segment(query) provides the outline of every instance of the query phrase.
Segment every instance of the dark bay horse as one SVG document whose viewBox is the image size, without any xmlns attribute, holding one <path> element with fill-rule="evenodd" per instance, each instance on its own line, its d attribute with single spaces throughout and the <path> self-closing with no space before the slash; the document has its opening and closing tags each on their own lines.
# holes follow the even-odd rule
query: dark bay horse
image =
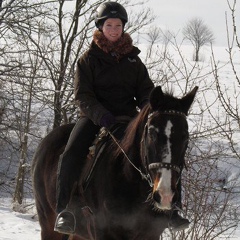
<svg viewBox="0 0 240 240">
<path fill-rule="evenodd" d="M 150 96 L 150 102 L 129 124 L 121 141 L 118 143 L 113 140 L 109 140 L 108 148 L 103 149 L 98 160 L 94 166 L 88 185 L 83 191 L 79 191 L 79 206 L 75 204 L 69 205 L 74 209 L 76 217 L 76 234 L 68 237 L 54 231 L 54 225 L 57 215 L 55 211 L 56 201 L 56 180 L 59 157 L 63 152 L 73 126 L 69 124 L 55 129 L 42 140 L 34 156 L 32 168 L 34 193 L 41 231 L 42 240 L 61 240 L 65 239 L 80 240 L 94 239 L 101 240 L 158 240 L 164 229 L 168 227 L 169 216 L 179 193 L 177 188 L 177 184 L 181 176 L 181 172 L 184 166 L 184 157 L 188 142 L 188 126 L 186 118 L 198 88 L 196 87 L 182 98 L 176 98 L 171 94 L 163 93 L 161 87 L 155 87 Z"/>
</svg>

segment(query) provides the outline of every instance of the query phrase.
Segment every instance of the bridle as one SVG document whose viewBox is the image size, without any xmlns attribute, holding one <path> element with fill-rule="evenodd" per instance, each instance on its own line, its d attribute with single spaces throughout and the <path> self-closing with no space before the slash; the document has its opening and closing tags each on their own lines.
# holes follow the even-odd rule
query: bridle
<svg viewBox="0 0 240 240">
<path fill-rule="evenodd" d="M 147 151 L 145 141 L 146 135 L 148 131 L 148 128 L 150 120 L 156 115 L 173 115 L 182 117 L 186 120 L 186 115 L 182 112 L 171 110 L 169 111 L 158 112 L 158 111 L 150 113 L 148 116 L 148 119 L 145 125 L 144 130 L 141 141 L 141 148 L 143 152 L 142 153 L 144 157 L 145 167 L 144 165 L 145 171 L 147 173 L 144 173 L 133 163 L 119 143 L 117 139 L 114 136 L 109 130 L 107 130 L 109 134 L 115 143 L 120 149 L 128 161 L 140 174 L 143 179 L 147 180 L 148 184 L 149 182 L 150 187 L 153 187 L 153 183 L 150 173 L 149 175 L 149 170 L 166 168 L 166 169 L 175 171 L 180 175 L 182 171 L 183 167 L 174 164 L 163 162 L 158 162 L 147 165 L 147 157 L 146 153 Z"/>
</svg>

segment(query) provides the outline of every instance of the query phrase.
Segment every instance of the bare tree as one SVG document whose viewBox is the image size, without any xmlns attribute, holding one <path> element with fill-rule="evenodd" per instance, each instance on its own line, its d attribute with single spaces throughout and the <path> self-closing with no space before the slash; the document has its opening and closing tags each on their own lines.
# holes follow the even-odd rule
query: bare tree
<svg viewBox="0 0 240 240">
<path fill-rule="evenodd" d="M 239 61 L 236 54 L 240 50 L 239 33 L 237 24 L 236 20 L 237 16 L 237 1 L 236 0 L 232 1 L 228 1 L 228 5 L 230 12 L 230 24 L 227 14 L 226 15 L 227 43 L 228 42 L 227 52 L 229 57 L 229 61 L 228 63 L 231 67 L 232 72 L 234 77 L 231 80 L 231 84 L 225 85 L 226 79 L 221 77 L 219 73 L 220 72 L 220 68 L 218 63 L 214 56 L 214 49 L 212 49 L 213 61 L 213 70 L 218 97 L 220 102 L 220 106 L 224 111 L 227 115 L 226 119 L 228 124 L 222 124 L 223 119 L 218 119 L 214 118 L 216 122 L 221 123 L 222 129 L 222 137 L 226 139 L 229 143 L 230 148 L 233 156 L 235 158 L 240 162 L 240 158 L 239 147 L 236 143 L 239 141 L 238 137 L 238 133 L 240 125 L 240 113 L 239 109 L 240 99 L 239 89 L 240 81 L 240 76 L 238 66 Z"/>
<path fill-rule="evenodd" d="M 146 57 L 150 58 L 152 54 L 152 51 L 153 45 L 157 43 L 161 38 L 161 29 L 158 27 L 152 27 L 148 33 L 147 34 L 147 40 L 149 43 L 148 53 Z"/>
<path fill-rule="evenodd" d="M 201 47 L 209 43 L 213 43 L 214 39 L 214 36 L 212 32 L 208 27 L 202 20 L 198 18 L 193 18 L 195 19 L 190 20 L 187 24 L 183 29 L 183 34 L 185 38 L 191 42 L 194 47 L 195 50 L 195 54 L 194 59 L 196 62 L 199 61 L 199 52 Z"/>
<path fill-rule="evenodd" d="M 1 92 L 0 97 L 1 103 L 0 108 L 1 140 L 6 143 L 1 146 L 1 165 L 5 164 L 4 169 L 0 172 L 0 176 L 7 174 L 6 180 L 0 181 L 6 183 L 13 178 L 15 190 L 8 191 L 13 195 L 14 203 L 22 205 L 29 175 L 27 170 L 36 145 L 47 132 L 59 125 L 73 121 L 77 116 L 76 109 L 73 99 L 73 81 L 76 62 L 81 54 L 87 49 L 92 39 L 92 33 L 94 29 L 94 16 L 96 8 L 104 1 L 84 1 L 80 0 L 70 1 L 64 0 L 60 1 L 56 0 L 45 1 L 41 0 L 36 1 L 30 0 L 1 1 L 0 16 L 0 36 L 1 40 L 0 57 L 0 78 Z M 149 8 L 134 15 L 129 14 L 130 20 L 125 29 L 134 34 L 142 27 L 152 21 Z M 130 9 L 135 6 L 129 0 L 124 0 L 124 6 Z M 136 19 L 140 20 L 140 24 L 135 24 Z"/>
</svg>

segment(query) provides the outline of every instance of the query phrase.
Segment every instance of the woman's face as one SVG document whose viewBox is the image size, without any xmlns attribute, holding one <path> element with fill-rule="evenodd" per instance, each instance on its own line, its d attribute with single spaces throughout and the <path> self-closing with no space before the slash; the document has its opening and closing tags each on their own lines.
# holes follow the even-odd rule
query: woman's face
<svg viewBox="0 0 240 240">
<path fill-rule="evenodd" d="M 104 22 L 102 30 L 104 35 L 108 40 L 112 42 L 116 42 L 122 35 L 123 29 L 123 25 L 121 19 L 117 18 L 109 18 Z"/>
</svg>

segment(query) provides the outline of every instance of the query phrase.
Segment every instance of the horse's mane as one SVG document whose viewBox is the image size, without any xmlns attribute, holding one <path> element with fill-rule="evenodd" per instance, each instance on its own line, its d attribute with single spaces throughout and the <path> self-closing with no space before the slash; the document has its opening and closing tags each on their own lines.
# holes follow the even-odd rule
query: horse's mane
<svg viewBox="0 0 240 240">
<path fill-rule="evenodd" d="M 127 153 L 133 145 L 136 138 L 137 137 L 141 138 L 141 132 L 143 131 L 145 124 L 146 123 L 150 108 L 150 106 L 148 103 L 137 115 L 129 124 L 125 131 L 125 134 L 122 140 L 121 141 L 121 146 L 124 150 Z M 122 151 L 118 148 L 117 153 L 117 155 Z"/>
</svg>

